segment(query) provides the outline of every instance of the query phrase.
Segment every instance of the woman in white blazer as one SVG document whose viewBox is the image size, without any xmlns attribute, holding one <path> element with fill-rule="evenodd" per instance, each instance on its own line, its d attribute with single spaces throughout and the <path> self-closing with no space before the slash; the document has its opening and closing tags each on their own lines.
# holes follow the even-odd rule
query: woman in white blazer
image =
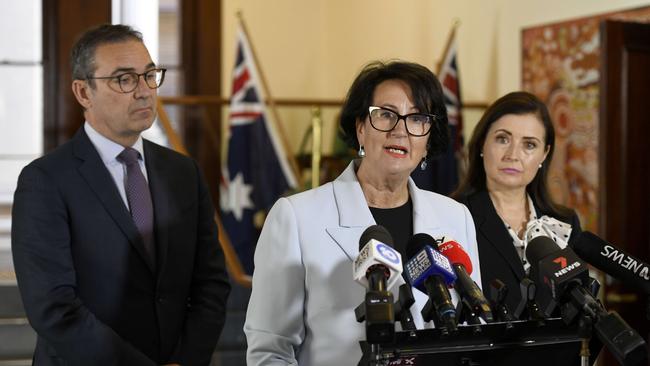
<svg viewBox="0 0 650 366">
<path fill-rule="evenodd" d="M 364 300 L 365 289 L 353 280 L 352 264 L 359 251 L 359 238 L 367 227 L 376 224 L 384 225 L 395 239 L 395 247 L 404 255 L 405 244 L 414 233 L 426 233 L 434 237 L 451 236 L 464 245 L 474 265 L 472 277 L 477 284 L 481 283 L 474 224 L 466 207 L 444 196 L 418 189 L 409 176 L 419 166 L 426 165 L 427 159 L 445 149 L 447 138 L 447 119 L 443 96 L 439 82 L 427 68 L 416 64 L 396 61 L 387 63 L 374 62 L 365 67 L 355 80 L 348 93 L 341 115 L 341 132 L 351 147 L 358 149 L 359 157 L 334 181 L 317 188 L 278 200 L 268 215 L 256 248 L 253 287 L 244 328 L 248 343 L 247 360 L 248 366 L 263 365 L 340 366 L 357 364 L 362 355 L 359 341 L 365 339 L 365 325 L 355 321 L 354 308 Z M 420 312 L 427 299 L 425 294 L 413 288 L 416 302 L 411 309 L 417 328 L 433 325 L 423 323 Z M 458 301 L 454 291 L 451 296 Z"/>
</svg>

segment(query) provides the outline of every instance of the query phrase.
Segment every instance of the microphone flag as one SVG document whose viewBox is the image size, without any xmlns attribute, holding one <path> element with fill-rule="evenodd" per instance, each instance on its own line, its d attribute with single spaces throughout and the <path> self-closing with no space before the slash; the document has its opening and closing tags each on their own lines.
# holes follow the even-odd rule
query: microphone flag
<svg viewBox="0 0 650 366">
<path fill-rule="evenodd" d="M 353 263 L 353 271 L 354 279 L 365 287 L 369 287 L 368 281 L 366 277 L 367 271 L 373 266 L 380 263 L 389 269 L 390 275 L 387 280 L 386 288 L 390 289 L 395 285 L 403 270 L 402 263 L 401 254 L 394 249 L 389 245 L 373 238 L 369 240 L 365 246 L 360 251 L 358 256 Z"/>
</svg>

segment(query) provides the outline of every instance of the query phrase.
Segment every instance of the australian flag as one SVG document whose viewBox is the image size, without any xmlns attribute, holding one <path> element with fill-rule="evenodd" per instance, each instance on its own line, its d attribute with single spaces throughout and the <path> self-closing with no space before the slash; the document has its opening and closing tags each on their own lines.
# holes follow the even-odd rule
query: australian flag
<svg viewBox="0 0 650 366">
<path fill-rule="evenodd" d="M 448 116 L 448 124 L 450 135 L 449 145 L 446 152 L 435 158 L 429 163 L 426 170 L 422 171 L 419 167 L 413 172 L 412 176 L 418 187 L 446 195 L 456 190 L 459 180 L 459 163 L 462 159 L 463 138 L 462 133 L 462 107 L 459 77 L 457 63 L 457 45 L 455 32 L 453 32 L 439 71 L 438 78 L 441 83 Z"/>
<path fill-rule="evenodd" d="M 223 177 L 220 192 L 220 202 L 223 225 L 245 271 L 250 275 L 253 271 L 253 256 L 260 229 L 266 213 L 277 200 L 290 189 L 296 187 L 296 179 L 288 161 L 280 140 L 267 114 L 261 96 L 256 69 L 245 33 L 240 29 L 238 33 L 236 60 L 233 76 L 233 85 L 230 108 L 227 160 L 222 173 Z"/>
</svg>

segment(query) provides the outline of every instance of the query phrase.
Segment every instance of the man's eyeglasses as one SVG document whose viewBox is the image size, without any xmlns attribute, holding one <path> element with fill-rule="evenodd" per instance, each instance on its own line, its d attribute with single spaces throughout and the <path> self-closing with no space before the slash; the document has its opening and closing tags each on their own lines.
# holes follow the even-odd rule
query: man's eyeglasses
<svg viewBox="0 0 650 366">
<path fill-rule="evenodd" d="M 404 120 L 406 128 L 408 134 L 415 136 L 423 136 L 428 134 L 437 116 L 431 114 L 417 113 L 412 113 L 404 115 L 401 115 L 396 112 L 386 108 L 370 106 L 369 111 L 370 123 L 374 129 L 384 132 L 388 132 L 393 130 L 397 125 L 400 120 Z"/>
<path fill-rule="evenodd" d="M 156 89 L 160 87 L 164 80 L 166 69 L 152 69 L 142 73 L 128 72 L 114 76 L 98 77 L 87 77 L 87 80 L 94 79 L 107 79 L 109 80 L 108 84 L 111 89 L 117 92 L 129 93 L 135 90 L 138 86 L 140 77 L 142 76 L 147 86 L 151 89 Z"/>
</svg>

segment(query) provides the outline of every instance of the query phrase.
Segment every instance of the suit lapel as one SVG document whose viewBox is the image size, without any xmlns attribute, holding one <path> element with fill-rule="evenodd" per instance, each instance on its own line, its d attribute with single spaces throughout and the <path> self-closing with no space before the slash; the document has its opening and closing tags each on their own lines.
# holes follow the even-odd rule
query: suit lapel
<svg viewBox="0 0 650 366">
<path fill-rule="evenodd" d="M 359 253 L 358 243 L 360 236 L 367 227 L 376 224 L 357 179 L 354 169 L 354 163 L 351 163 L 341 175 L 333 183 L 333 191 L 339 214 L 339 226 L 326 228 L 327 232 L 338 245 L 346 254 L 352 262 Z M 422 191 L 418 189 L 414 182 L 409 177 L 408 186 L 410 195 L 413 202 L 413 226 L 414 233 L 426 233 L 435 234 L 440 228 L 438 213 L 430 204 Z"/>
<path fill-rule="evenodd" d="M 326 228 L 327 232 L 345 254 L 352 261 L 357 257 L 359 250 L 358 245 L 360 236 L 367 227 L 376 224 L 376 223 L 369 209 L 354 170 L 354 162 L 351 162 L 346 169 L 336 180 L 332 182 L 334 197 L 337 206 L 339 217 L 339 226 Z"/>
<path fill-rule="evenodd" d="M 144 152 L 150 189 L 154 208 L 154 214 L 155 236 L 157 259 L 157 266 L 159 274 L 163 270 L 166 263 L 168 250 L 168 235 L 167 226 L 161 223 L 171 222 L 169 202 L 169 196 L 171 189 L 165 185 L 167 172 L 167 166 L 161 162 L 158 155 L 154 153 L 154 145 L 150 142 L 144 139 Z"/>
<path fill-rule="evenodd" d="M 153 273 L 154 268 L 147 255 L 140 235 L 136 226 L 121 197 L 112 177 L 106 168 L 98 153 L 85 133 L 82 127 L 74 137 L 74 145 L 73 149 L 75 156 L 83 161 L 78 169 L 79 173 L 87 183 L 91 189 L 102 203 L 106 210 L 142 258 Z"/>
<path fill-rule="evenodd" d="M 449 233 L 440 233 L 441 226 L 439 218 L 440 211 L 433 206 L 432 207 L 430 199 L 426 199 L 427 192 L 419 189 L 413 180 L 409 177 L 408 185 L 409 193 L 413 203 L 413 234 L 426 233 L 437 239 L 442 235 L 449 235 Z M 428 295 L 416 288 L 412 288 L 413 294 L 417 301 L 411 309 L 412 313 L 417 324 L 424 324 L 420 311 L 428 299 Z M 402 257 L 404 265 L 410 259 Z M 399 284 L 406 283 L 401 276 Z M 395 293 L 399 291 L 394 290 Z"/>
<path fill-rule="evenodd" d="M 422 233 L 427 233 L 433 236 L 433 234 L 437 233 L 440 228 L 440 221 L 438 218 L 439 213 L 435 208 L 431 206 L 430 201 L 425 198 L 425 192 L 419 189 L 411 178 L 409 178 L 408 187 L 409 185 L 409 191 L 413 204 L 413 234 Z"/>
<path fill-rule="evenodd" d="M 525 275 L 521 261 L 513 245 L 513 240 L 500 218 L 495 209 L 487 191 L 482 191 L 469 197 L 468 202 L 474 218 L 476 226 L 481 234 L 485 237 L 487 241 L 494 249 L 492 252 L 497 253 L 506 261 L 519 280 L 521 280 Z"/>
<path fill-rule="evenodd" d="M 341 175 L 332 183 L 334 195 L 339 215 L 339 227 L 326 227 L 326 231 L 344 253 L 352 263 L 359 254 L 358 242 L 361 235 L 367 227 L 376 224 L 357 179 L 354 169 L 354 163 L 351 163 Z M 424 232 L 434 234 L 440 227 L 436 212 L 425 197 L 423 192 L 417 188 L 413 180 L 409 179 L 409 190 L 413 204 L 414 215 L 413 224 L 415 233 Z M 415 320 L 418 325 L 424 324 L 418 309 L 428 300 L 427 295 L 414 288 L 413 292 L 417 302 L 411 309 Z M 398 296 L 397 287 L 405 283 L 403 276 L 400 276 L 393 291 L 397 300 Z"/>
</svg>

